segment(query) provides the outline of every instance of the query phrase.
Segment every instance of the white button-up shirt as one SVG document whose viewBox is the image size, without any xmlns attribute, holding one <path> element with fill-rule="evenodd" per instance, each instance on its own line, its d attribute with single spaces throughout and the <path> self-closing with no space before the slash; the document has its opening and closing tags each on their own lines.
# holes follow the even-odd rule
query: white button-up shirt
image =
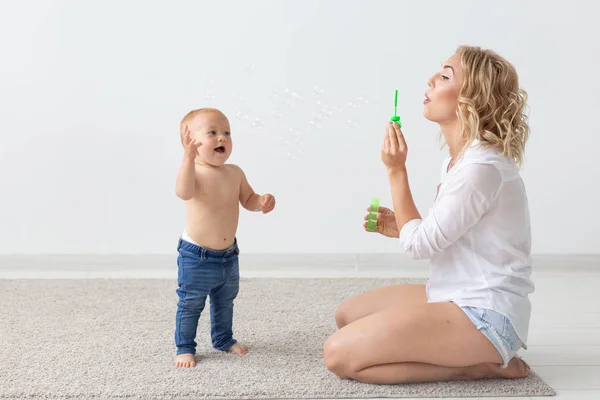
<svg viewBox="0 0 600 400">
<path fill-rule="evenodd" d="M 427 295 L 430 302 L 452 301 L 460 306 L 471 306 L 491 309 L 508 317 L 526 348 L 531 306 L 528 295 L 534 291 L 534 285 L 531 279 L 531 237 L 529 207 L 525 188 L 517 165 L 509 158 L 492 149 L 484 149 L 477 141 L 465 151 L 462 159 L 448 171 L 449 157 L 443 162 L 441 182 L 437 196 L 428 216 L 422 220 L 416 219 L 407 222 L 401 229 L 400 240 L 408 256 L 414 259 L 430 259 L 430 277 L 427 283 Z"/>
</svg>

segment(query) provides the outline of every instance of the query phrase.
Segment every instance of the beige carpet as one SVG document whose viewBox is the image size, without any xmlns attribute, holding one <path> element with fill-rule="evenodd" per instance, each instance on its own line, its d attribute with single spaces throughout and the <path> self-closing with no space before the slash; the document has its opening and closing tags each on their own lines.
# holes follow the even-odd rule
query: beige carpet
<svg viewBox="0 0 600 400">
<path fill-rule="evenodd" d="M 336 305 L 348 297 L 374 287 L 403 281 L 396 279 L 246 279 L 241 282 L 240 294 L 236 302 L 234 330 L 236 336 L 249 346 L 251 352 L 245 358 L 218 352 L 210 347 L 208 306 L 201 317 L 198 336 L 200 361 L 196 369 L 182 370 L 173 367 L 174 350 L 173 337 L 176 297 L 174 280 L 0 280 L 0 398 L 83 398 L 188 399 L 211 398 L 333 398 L 515 396 L 553 395 L 554 391 L 533 372 L 527 379 L 383 386 L 371 385 L 338 379 L 325 368 L 322 359 L 322 343 L 335 329 L 333 316 Z"/>
</svg>

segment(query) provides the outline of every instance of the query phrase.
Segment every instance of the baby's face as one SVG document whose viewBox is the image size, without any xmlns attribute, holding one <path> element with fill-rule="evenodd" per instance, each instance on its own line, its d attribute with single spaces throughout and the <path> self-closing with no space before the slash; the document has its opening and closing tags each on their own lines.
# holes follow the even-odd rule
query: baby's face
<svg viewBox="0 0 600 400">
<path fill-rule="evenodd" d="M 224 164 L 232 153 L 232 143 L 229 122 L 225 115 L 218 111 L 207 111 L 200 114 L 192 120 L 189 126 L 193 138 L 202 143 L 198 150 L 198 156 L 202 162 L 214 166 L 220 166 Z"/>
</svg>

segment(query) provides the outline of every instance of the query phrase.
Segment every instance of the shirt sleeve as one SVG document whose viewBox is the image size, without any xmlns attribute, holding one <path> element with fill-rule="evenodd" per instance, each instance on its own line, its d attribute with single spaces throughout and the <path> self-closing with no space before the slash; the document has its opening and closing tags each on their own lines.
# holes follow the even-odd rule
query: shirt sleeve
<svg viewBox="0 0 600 400">
<path fill-rule="evenodd" d="M 401 229 L 399 238 L 406 254 L 413 259 L 427 259 L 438 253 L 442 252 L 457 240 L 476 224 L 493 203 L 502 185 L 502 176 L 495 166 L 488 164 L 468 164 L 451 176 L 447 176 L 447 180 L 440 189 L 439 197 L 429 215 L 424 219 L 414 219 L 407 222 Z"/>
</svg>

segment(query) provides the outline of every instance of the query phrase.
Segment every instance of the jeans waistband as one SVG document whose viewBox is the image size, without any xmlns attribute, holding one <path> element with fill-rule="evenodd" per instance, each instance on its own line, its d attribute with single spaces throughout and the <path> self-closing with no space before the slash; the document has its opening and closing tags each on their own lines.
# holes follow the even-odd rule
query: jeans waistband
<svg viewBox="0 0 600 400">
<path fill-rule="evenodd" d="M 222 250 L 216 250 L 207 248 L 191 243 L 180 238 L 178 242 L 178 250 L 183 249 L 192 253 L 196 254 L 200 256 L 204 259 L 207 257 L 228 257 L 234 254 L 239 254 L 237 242 L 237 238 L 234 238 L 234 242 L 229 248 Z"/>
</svg>

